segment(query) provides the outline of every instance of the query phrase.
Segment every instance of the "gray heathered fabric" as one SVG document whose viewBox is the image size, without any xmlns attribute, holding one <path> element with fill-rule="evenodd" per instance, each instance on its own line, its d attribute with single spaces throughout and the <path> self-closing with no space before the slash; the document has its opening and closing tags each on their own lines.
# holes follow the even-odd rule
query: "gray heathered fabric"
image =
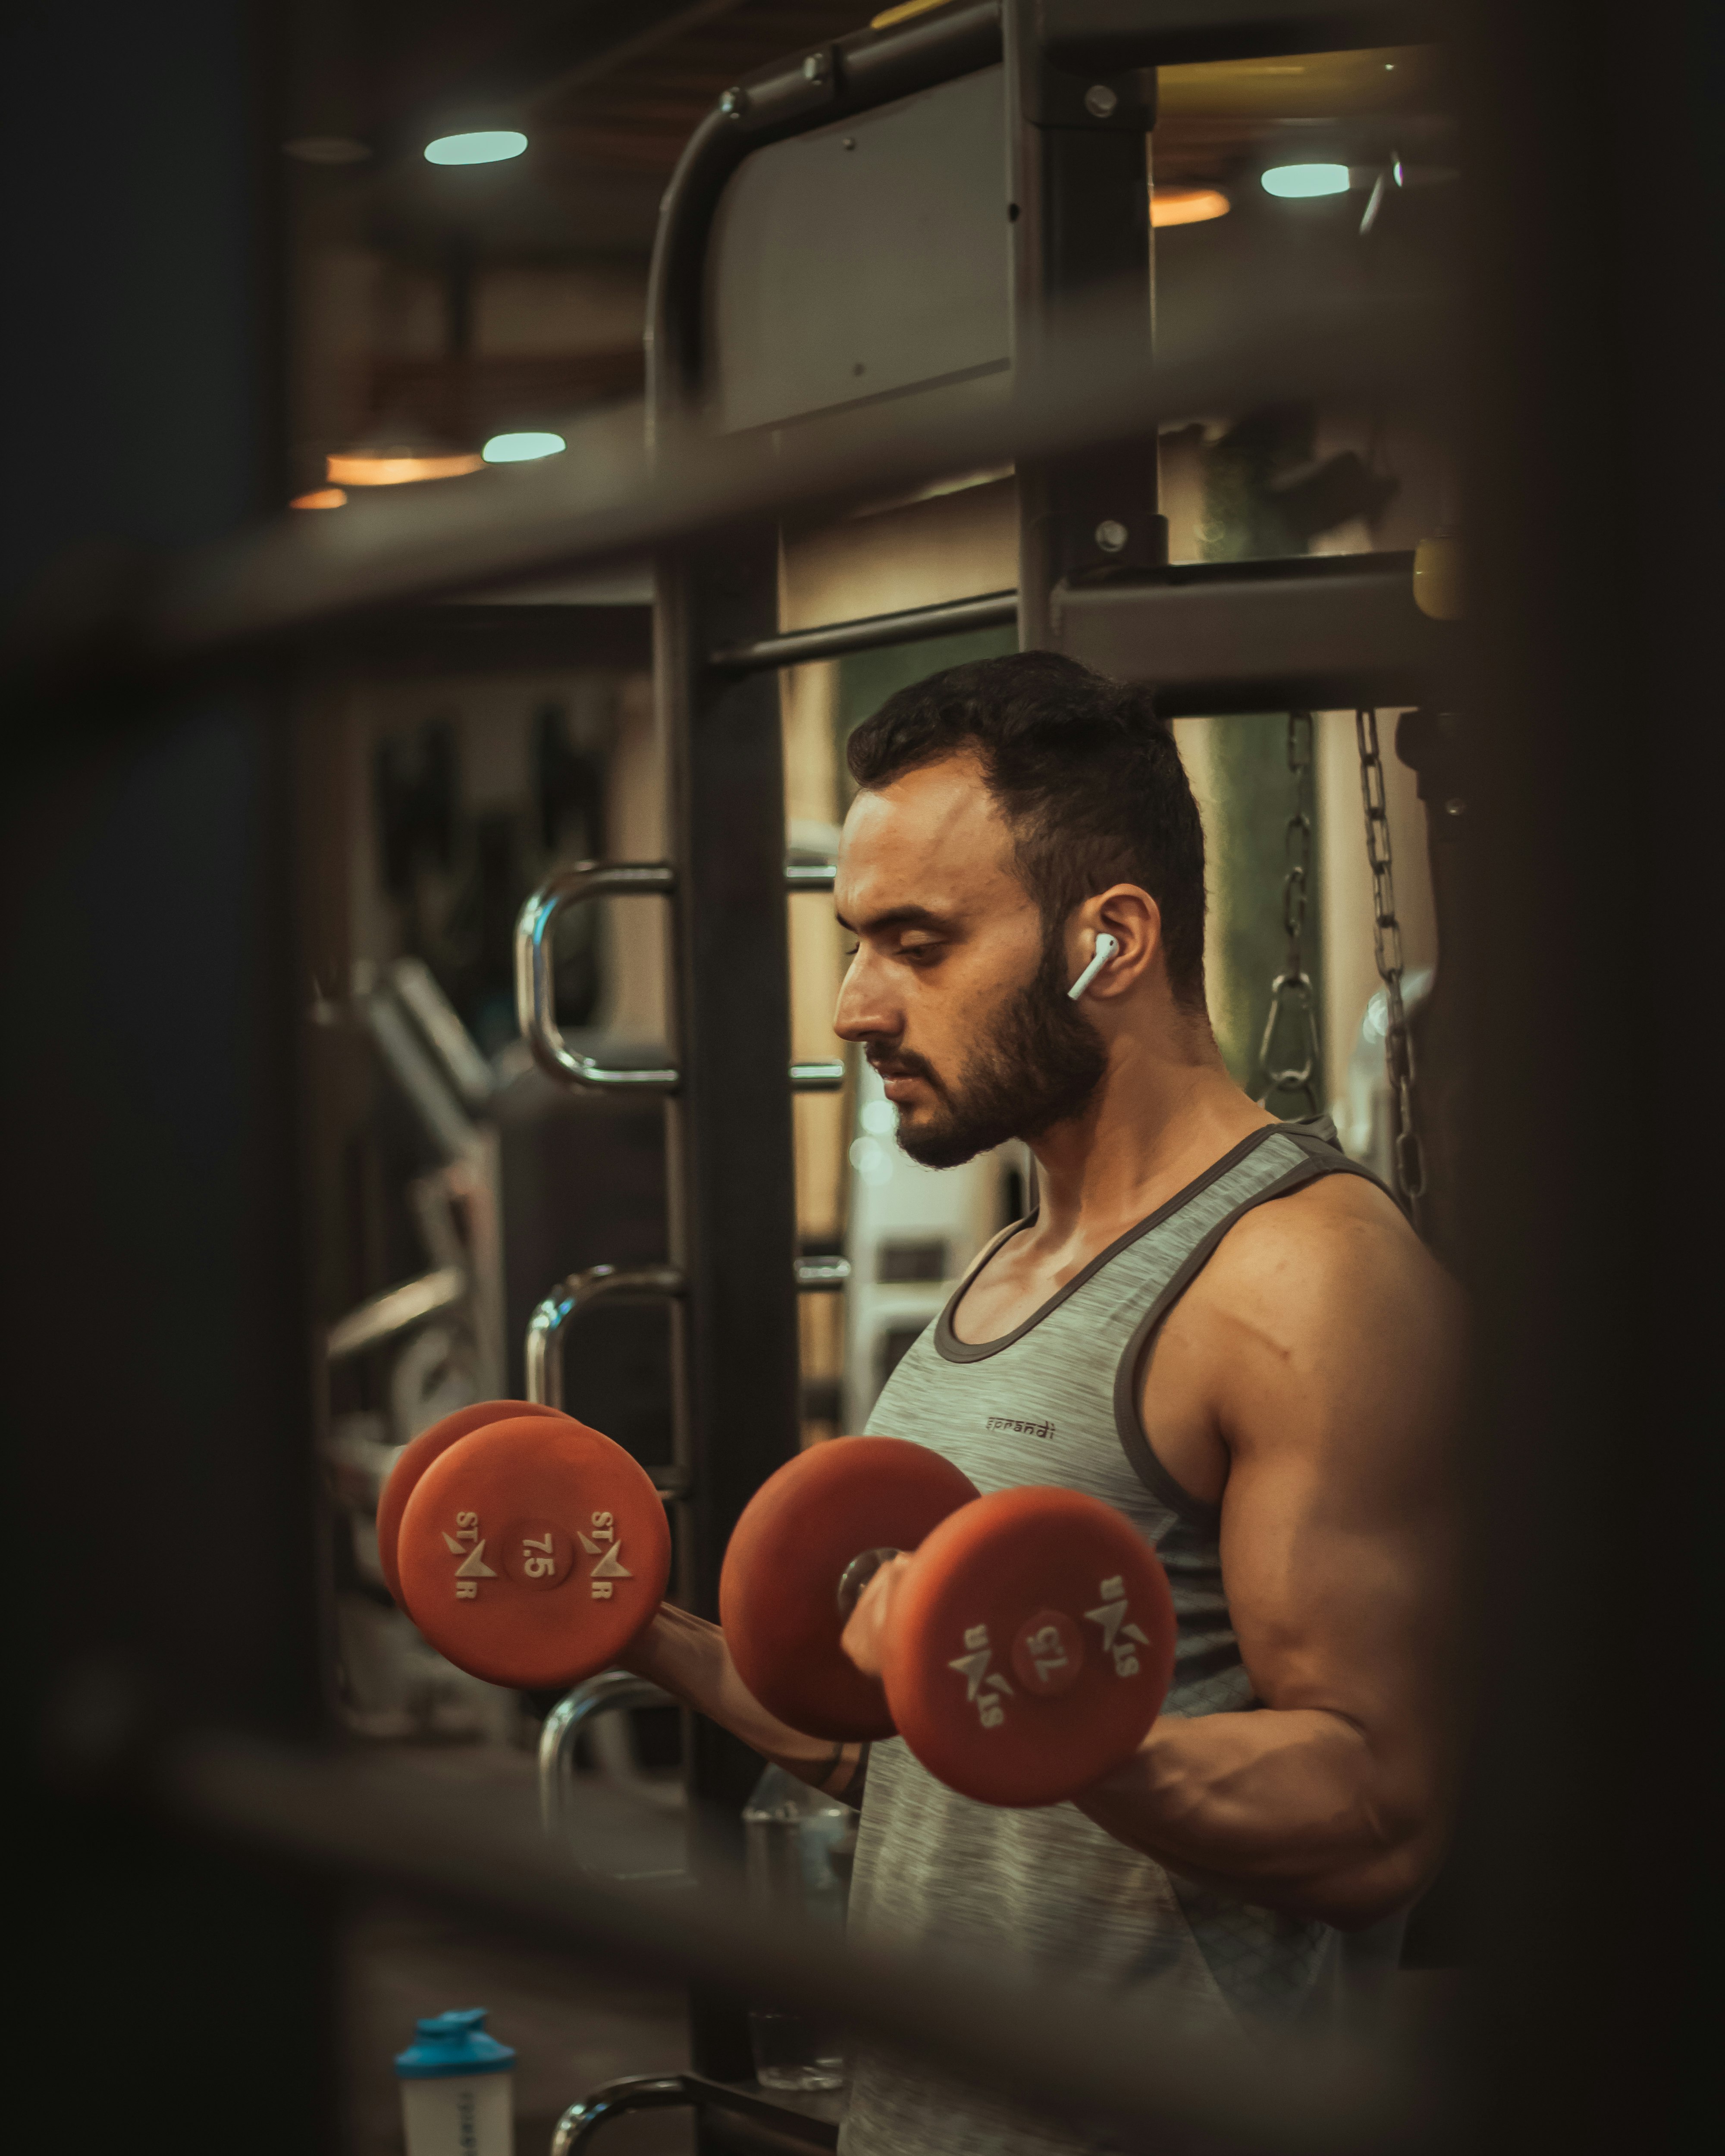
<svg viewBox="0 0 1725 2156">
<path fill-rule="evenodd" d="M 1337 1933 L 1198 1888 L 1111 1838 L 1068 1804 L 1029 1812 L 988 1807 L 948 1791 L 894 1740 L 871 1749 L 850 1907 L 857 1936 L 983 1959 L 1000 1976 L 1153 1994 L 1159 2019 L 1297 2013 L 1312 2008 L 1333 1978 Z M 943 1454 L 985 1493 L 1021 1485 L 1055 1484 L 1088 1492 L 1130 1518 L 1163 1558 L 1180 1620 L 1176 1673 L 1165 1711 L 1188 1717 L 1255 1706 L 1231 1625 L 1210 1508 L 1171 1507 L 1134 1472 L 1117 1426 L 1116 1370 L 1151 1305 L 1207 1235 L 1282 1183 L 1352 1166 L 1323 1143 L 1328 1126 L 1316 1122 L 1252 1139 L 1122 1242 L 1006 1344 L 979 1356 L 958 1346 L 947 1322 L 931 1327 L 902 1358 L 869 1422 L 870 1433 L 906 1437 Z M 1038 2120 L 981 2092 L 948 2083 L 916 2062 L 865 2053 L 857 2058 L 840 2150 L 851 2156 L 1040 2156 L 1114 2145 L 1081 2123 Z"/>
</svg>

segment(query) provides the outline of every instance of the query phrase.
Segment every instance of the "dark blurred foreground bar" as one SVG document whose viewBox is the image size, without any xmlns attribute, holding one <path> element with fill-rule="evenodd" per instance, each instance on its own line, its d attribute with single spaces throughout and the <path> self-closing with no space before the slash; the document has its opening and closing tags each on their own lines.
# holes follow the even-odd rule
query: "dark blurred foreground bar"
<svg viewBox="0 0 1725 2156">
<path fill-rule="evenodd" d="M 428 1788 L 408 1774 L 347 1757 L 218 1734 L 179 1743 L 163 1757 L 155 1783 L 170 1813 L 186 1825 L 326 1871 L 435 1895 L 597 1960 L 684 1976 L 741 1999 L 795 2002 L 802 2010 L 845 2023 L 869 2039 L 937 2060 L 944 2069 L 1034 2105 L 1155 2126 L 1160 2148 L 1322 2152 L 1409 2151 L 1430 2145 L 1435 2107 L 1412 2063 L 1302 2037 L 1201 2041 L 1096 1994 L 1009 1987 L 993 1971 L 847 1946 L 824 1928 L 760 1919 L 737 1886 L 644 1889 L 573 1867 L 554 1845 L 480 1793 Z M 595 1862 L 617 1853 L 593 1847 Z"/>
<path fill-rule="evenodd" d="M 18 616 L 0 660 L 0 683 L 62 696 L 98 681 L 167 675 L 264 653 L 362 617 L 621 559 L 778 517 L 874 498 L 952 473 L 1130 437 L 1199 411 L 1247 408 L 1264 400 L 1361 393 L 1395 382 L 1440 394 L 1447 312 L 1440 294 L 1394 305 L 1314 297 L 1296 321 L 1265 319 L 1252 333 L 1166 355 L 1147 377 L 1139 318 L 1100 302 L 1064 336 L 1037 387 L 999 408 L 934 418 L 888 407 L 869 426 L 835 438 L 788 440 L 769 457 L 753 433 L 680 440 L 675 457 L 657 468 L 612 422 L 571 429 L 569 453 L 548 469 L 480 474 L 408 490 L 420 500 L 355 503 L 337 517 L 285 515 L 202 547 L 65 571 L 42 588 Z"/>
</svg>

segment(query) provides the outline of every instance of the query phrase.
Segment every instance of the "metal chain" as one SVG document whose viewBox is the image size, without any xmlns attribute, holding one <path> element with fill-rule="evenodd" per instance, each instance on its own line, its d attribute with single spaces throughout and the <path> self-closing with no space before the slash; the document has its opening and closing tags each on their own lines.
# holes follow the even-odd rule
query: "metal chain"
<svg viewBox="0 0 1725 2156">
<path fill-rule="evenodd" d="M 1313 720 L 1310 711 L 1290 713 L 1286 743 L 1287 766 L 1294 781 L 1293 813 L 1286 824 L 1283 925 L 1287 944 L 1283 969 L 1274 979 L 1258 1057 L 1264 1071 L 1264 1087 L 1259 1097 L 1266 1103 L 1274 1093 L 1303 1095 L 1308 1115 L 1318 1113 L 1317 1075 L 1320 1053 L 1313 983 L 1303 967 L 1302 946 L 1313 842 L 1312 806 Z M 1290 1014 L 1301 1061 L 1272 1063 L 1272 1051 L 1286 1013 Z"/>
<path fill-rule="evenodd" d="M 1394 1159 L 1394 1179 L 1416 1216 L 1425 1185 L 1423 1155 L 1414 1118 L 1414 1061 L 1402 993 L 1404 963 L 1394 886 L 1392 850 L 1386 789 L 1374 709 L 1356 709 L 1356 735 L 1359 754 L 1368 857 L 1372 877 L 1375 958 L 1386 1001 L 1385 1062 L 1397 1122 Z"/>
</svg>

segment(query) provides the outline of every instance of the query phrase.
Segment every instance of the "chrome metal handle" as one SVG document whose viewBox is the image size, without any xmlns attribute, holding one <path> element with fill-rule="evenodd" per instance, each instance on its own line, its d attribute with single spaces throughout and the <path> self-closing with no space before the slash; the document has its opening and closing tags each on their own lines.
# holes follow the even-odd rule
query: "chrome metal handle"
<svg viewBox="0 0 1725 2156">
<path fill-rule="evenodd" d="M 525 1342 L 526 1386 L 529 1400 L 560 1409 L 563 1405 L 562 1335 L 568 1322 L 578 1310 L 601 1297 L 630 1294 L 672 1299 L 685 1291 L 685 1276 L 680 1269 L 668 1265 L 628 1269 L 602 1264 L 566 1278 L 536 1306 L 529 1320 Z"/>
<path fill-rule="evenodd" d="M 789 892 L 830 892 L 834 886 L 837 864 L 829 861 L 791 861 L 787 863 L 784 872 L 787 889 Z"/>
<path fill-rule="evenodd" d="M 609 2082 L 568 2107 L 559 2118 L 552 2139 L 551 2156 L 575 2156 L 586 2148 L 600 2128 L 626 2112 L 653 2108 L 694 2107 L 701 2099 L 701 2092 L 688 2075 L 675 2073 L 662 2076 L 630 2076 Z"/>
<path fill-rule="evenodd" d="M 679 1089 L 681 1074 L 676 1068 L 626 1069 L 606 1065 L 571 1048 L 556 1022 L 552 937 L 557 917 L 574 906 L 606 896 L 673 894 L 675 887 L 675 870 L 665 863 L 605 864 L 585 863 L 557 872 L 529 897 L 518 917 L 516 932 L 516 989 L 518 1024 L 537 1065 L 555 1080 L 584 1088 L 670 1094 Z M 798 1091 L 836 1091 L 843 1086 L 845 1066 L 840 1060 L 792 1063 L 788 1074 L 791 1088 Z M 788 863 L 784 870 L 787 892 L 831 891 L 834 873 L 833 863 Z"/>
<path fill-rule="evenodd" d="M 518 1023 L 536 1062 L 552 1078 L 583 1087 L 666 1093 L 677 1090 L 680 1074 L 674 1068 L 629 1070 L 604 1065 L 569 1047 L 556 1021 L 552 936 L 556 919 L 572 906 L 608 896 L 669 895 L 675 890 L 675 872 L 668 864 L 586 864 L 560 870 L 530 896 L 518 917 L 516 933 L 516 987 Z"/>
<path fill-rule="evenodd" d="M 538 1750 L 538 1781 L 542 1825 L 548 1835 L 557 1835 L 567 1823 L 571 1811 L 576 1747 L 582 1731 L 601 1714 L 638 1707 L 675 1706 L 676 1702 L 654 1682 L 615 1667 L 603 1671 L 577 1686 L 557 1702 L 543 1722 Z M 657 1809 L 680 1809 L 684 1800 L 680 1787 L 669 1798 L 665 1789 L 613 1770 L 608 1779 Z"/>
<path fill-rule="evenodd" d="M 803 1092 L 836 1091 L 842 1089 L 846 1067 L 841 1060 L 793 1062 L 790 1073 L 792 1090 Z M 830 892 L 835 885 L 836 864 L 830 861 L 792 860 L 786 864 L 784 873 L 788 894 Z"/>
<path fill-rule="evenodd" d="M 680 1269 L 668 1265 L 624 1269 L 602 1264 L 567 1277 L 537 1304 L 530 1317 L 524 1343 L 526 1397 L 536 1404 L 564 1408 L 563 1336 L 576 1312 L 603 1297 L 634 1295 L 671 1300 L 685 1292 L 685 1278 Z M 793 1262 L 794 1284 L 800 1292 L 841 1291 L 850 1278 L 850 1261 L 837 1255 L 798 1258 Z M 671 1471 L 654 1471 L 662 1495 L 673 1497 L 683 1494 L 680 1479 Z"/>
</svg>

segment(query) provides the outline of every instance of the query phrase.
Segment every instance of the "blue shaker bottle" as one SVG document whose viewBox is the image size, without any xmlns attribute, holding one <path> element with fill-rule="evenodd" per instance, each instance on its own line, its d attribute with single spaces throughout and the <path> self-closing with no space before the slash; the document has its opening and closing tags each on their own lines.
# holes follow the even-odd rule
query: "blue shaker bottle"
<svg viewBox="0 0 1725 2156">
<path fill-rule="evenodd" d="M 453 2011 L 418 2020 L 415 2042 L 395 2058 L 395 2071 L 401 2082 L 407 2156 L 513 2156 L 512 2068 L 516 2053 L 485 2032 L 485 2009 Z"/>
</svg>

